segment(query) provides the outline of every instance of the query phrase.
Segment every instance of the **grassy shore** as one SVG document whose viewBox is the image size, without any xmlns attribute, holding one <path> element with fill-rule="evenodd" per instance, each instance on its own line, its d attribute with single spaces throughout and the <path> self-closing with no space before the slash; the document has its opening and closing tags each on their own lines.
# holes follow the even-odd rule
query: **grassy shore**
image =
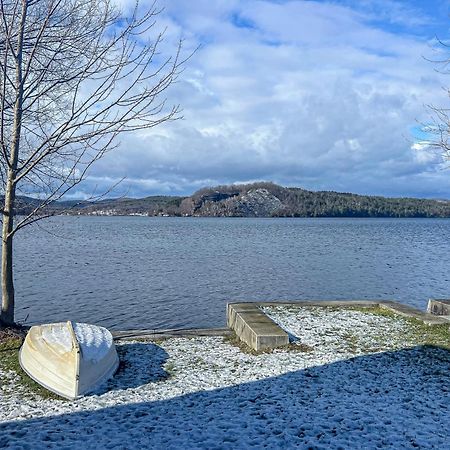
<svg viewBox="0 0 450 450">
<path fill-rule="evenodd" d="M 313 317 L 319 318 L 332 314 L 330 326 L 315 331 L 314 342 L 308 344 L 299 339 L 284 347 L 279 348 L 275 351 L 304 352 L 313 352 L 318 345 L 328 347 L 327 337 L 331 336 L 340 340 L 340 351 L 344 350 L 353 355 L 358 355 L 390 350 L 406 349 L 418 346 L 430 346 L 450 350 L 450 326 L 445 324 L 429 326 L 417 319 L 405 317 L 380 307 L 361 308 L 351 307 L 346 308 L 336 307 L 303 307 L 299 309 L 296 305 L 265 308 L 269 316 L 286 327 L 283 323 L 283 315 L 293 315 L 299 321 L 303 320 L 296 314 L 300 311 L 307 311 Z M 26 334 L 26 328 L 2 328 L 0 332 L 0 368 L 14 373 L 17 378 L 17 383 L 25 391 L 43 398 L 56 399 L 60 398 L 42 387 L 24 373 L 20 366 L 18 358 L 19 350 Z M 392 320 L 392 325 L 399 323 L 403 325 L 401 333 L 396 333 L 395 329 L 374 323 L 365 327 L 371 339 L 362 339 L 350 328 L 343 328 L 333 324 L 335 319 L 344 311 L 352 311 L 367 316 L 380 317 Z M 233 333 L 224 337 L 224 342 L 237 348 L 244 353 L 256 356 L 262 353 L 270 353 L 274 350 L 257 352 L 250 348 Z M 123 349 L 119 348 L 119 356 L 122 352 L 119 372 L 124 370 L 126 356 Z M 146 342 L 146 339 L 140 339 L 139 342 Z M 163 342 L 155 340 L 151 342 L 159 343 Z M 276 314 L 281 312 L 281 318 Z M 288 331 L 292 332 L 287 325 Z M 169 367 L 168 373 L 172 372 Z"/>
</svg>

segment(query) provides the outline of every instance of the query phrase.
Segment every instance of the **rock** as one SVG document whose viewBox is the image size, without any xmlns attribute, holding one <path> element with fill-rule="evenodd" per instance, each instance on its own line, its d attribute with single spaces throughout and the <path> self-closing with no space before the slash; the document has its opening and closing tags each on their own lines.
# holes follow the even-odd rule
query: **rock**
<svg viewBox="0 0 450 450">
<path fill-rule="evenodd" d="M 229 217 L 270 217 L 276 212 L 283 208 L 282 201 L 263 187 L 240 193 L 236 192 L 228 193 L 222 193 L 218 191 L 201 196 L 193 206 L 193 215 L 200 216 Z"/>
<path fill-rule="evenodd" d="M 282 202 L 274 195 L 270 193 L 267 189 L 262 188 L 260 189 L 250 190 L 248 193 L 243 195 L 237 200 L 238 204 L 237 208 L 244 217 L 271 217 L 276 211 L 280 210 L 283 206 Z"/>
</svg>

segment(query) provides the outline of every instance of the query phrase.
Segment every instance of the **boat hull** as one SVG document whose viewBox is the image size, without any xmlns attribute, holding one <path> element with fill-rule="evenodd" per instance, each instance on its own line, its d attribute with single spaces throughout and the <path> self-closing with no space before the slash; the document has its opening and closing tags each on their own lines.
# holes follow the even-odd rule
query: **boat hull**
<svg viewBox="0 0 450 450">
<path fill-rule="evenodd" d="M 118 355 L 110 334 L 105 328 L 82 324 L 73 324 L 69 322 L 33 326 L 28 333 L 19 353 L 19 361 L 22 368 L 31 378 L 47 389 L 67 399 L 75 399 L 95 389 L 108 379 L 113 376 L 119 365 Z M 96 345 L 101 345 L 101 351 L 97 351 L 94 358 L 86 346 L 82 335 L 83 329 L 76 334 L 74 328 L 79 331 L 79 325 L 84 325 L 92 334 L 92 329 L 106 341 Z"/>
</svg>

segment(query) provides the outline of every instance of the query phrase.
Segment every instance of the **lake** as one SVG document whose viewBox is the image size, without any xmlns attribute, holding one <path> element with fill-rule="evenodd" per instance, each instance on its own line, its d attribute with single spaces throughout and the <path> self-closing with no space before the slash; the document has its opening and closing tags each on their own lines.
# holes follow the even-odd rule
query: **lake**
<svg viewBox="0 0 450 450">
<path fill-rule="evenodd" d="M 54 217 L 17 233 L 15 244 L 16 319 L 27 324 L 67 320 L 90 322 L 118 330 L 151 328 L 212 327 L 225 326 L 225 303 L 232 301 L 315 300 L 338 299 L 394 299 L 425 310 L 428 298 L 450 298 L 450 219 L 308 219 L 186 218 L 112 217 Z"/>
</svg>

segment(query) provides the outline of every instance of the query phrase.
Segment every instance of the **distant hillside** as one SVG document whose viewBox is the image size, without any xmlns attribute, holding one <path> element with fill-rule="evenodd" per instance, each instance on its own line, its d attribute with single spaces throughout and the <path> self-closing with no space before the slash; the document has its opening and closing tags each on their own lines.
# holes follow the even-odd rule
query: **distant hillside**
<svg viewBox="0 0 450 450">
<path fill-rule="evenodd" d="M 297 188 L 285 188 L 272 183 L 264 182 L 242 185 L 219 186 L 201 189 L 189 197 L 155 196 L 138 199 L 110 199 L 97 202 L 88 202 L 80 204 L 76 202 L 55 202 L 50 209 L 59 214 L 94 215 L 125 215 L 170 216 L 229 217 L 450 217 L 450 201 L 409 198 L 390 198 L 324 191 L 315 192 Z M 25 213 L 35 205 L 35 200 L 23 197 L 18 212 Z"/>
<path fill-rule="evenodd" d="M 180 204 L 184 197 L 160 196 L 153 196 L 140 199 L 132 199 L 128 198 L 122 199 L 108 199 L 96 202 L 87 203 L 81 208 L 75 208 L 70 214 L 96 215 L 147 215 L 151 216 L 166 215 L 174 216 L 179 215 Z"/>
<path fill-rule="evenodd" d="M 387 198 L 375 196 L 364 196 L 348 193 L 341 193 L 325 191 L 315 192 L 297 188 L 286 188 L 270 183 L 256 183 L 247 185 L 221 186 L 214 188 L 202 189 L 181 202 L 181 209 L 184 214 L 199 216 L 264 217 L 450 217 L 450 201 L 442 201 L 408 198 Z"/>
</svg>

